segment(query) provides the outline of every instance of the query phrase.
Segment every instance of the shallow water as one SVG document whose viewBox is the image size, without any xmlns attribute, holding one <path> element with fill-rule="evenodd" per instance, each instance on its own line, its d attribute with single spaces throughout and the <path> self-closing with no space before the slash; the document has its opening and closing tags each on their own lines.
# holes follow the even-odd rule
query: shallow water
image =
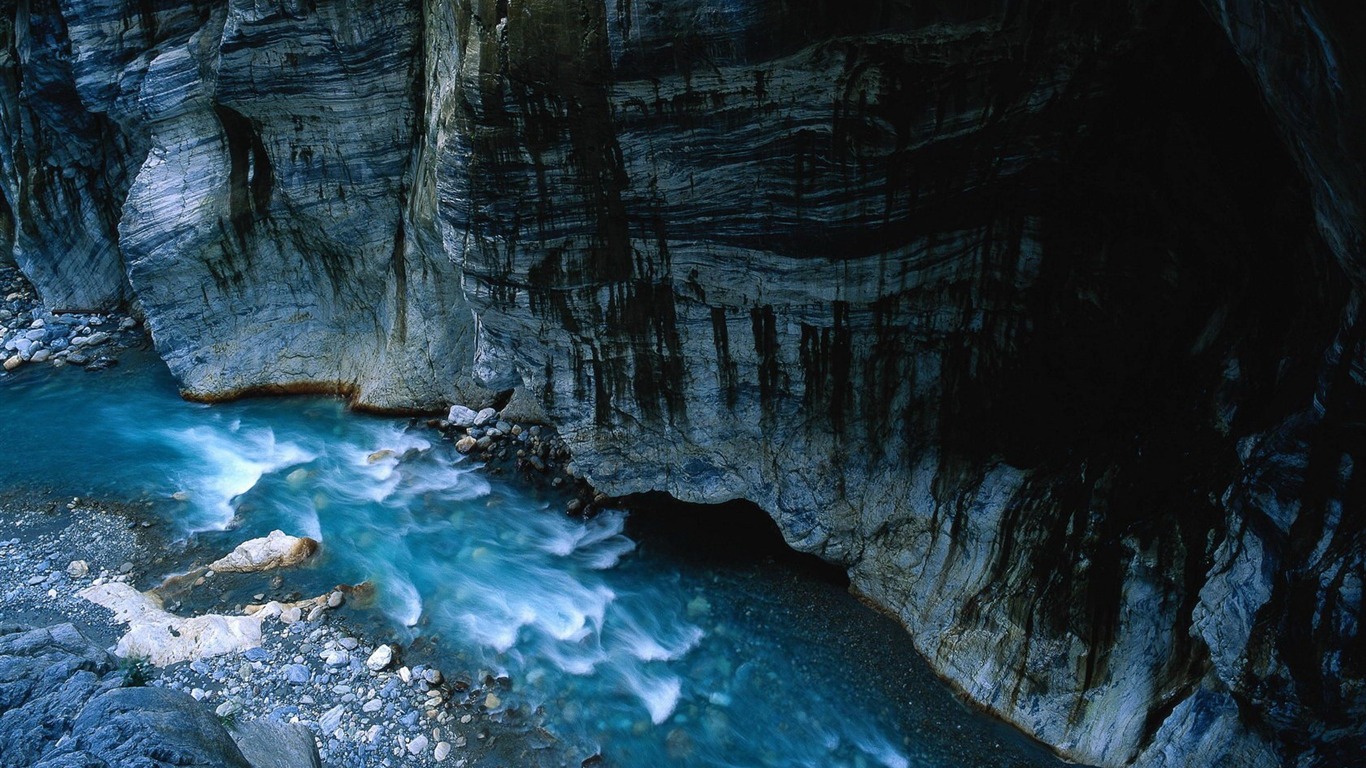
<svg viewBox="0 0 1366 768">
<path fill-rule="evenodd" d="M 33 368 L 0 378 L 0 422 L 27 447 L 24 459 L 0 463 L 0 484 L 121 500 L 147 499 L 179 537 L 219 547 L 278 528 L 320 539 L 324 547 L 306 575 L 316 586 L 371 580 L 387 631 L 408 642 L 422 639 L 462 665 L 509 677 L 511 688 L 500 707 L 543 712 L 544 726 L 580 758 L 599 751 L 612 766 L 1051 766 L 1060 762 L 1006 726 L 965 708 L 927 669 L 898 627 L 861 606 L 817 571 L 794 564 L 766 543 L 766 564 L 747 559 L 745 545 L 711 557 L 692 556 L 726 533 L 725 517 L 695 513 L 711 527 L 687 529 L 645 510 L 627 527 L 628 513 L 611 509 L 586 522 L 564 516 L 537 493 L 488 475 L 429 430 L 409 428 L 408 421 L 350 414 L 334 399 L 306 397 L 251 400 L 212 406 L 181 401 L 165 369 L 146 353 L 125 355 L 125 365 L 99 374 Z"/>
</svg>

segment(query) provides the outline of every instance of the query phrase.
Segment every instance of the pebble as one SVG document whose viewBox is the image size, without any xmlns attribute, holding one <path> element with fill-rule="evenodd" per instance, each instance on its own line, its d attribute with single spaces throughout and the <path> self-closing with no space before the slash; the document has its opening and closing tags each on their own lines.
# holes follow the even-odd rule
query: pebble
<svg viewBox="0 0 1366 768">
<path fill-rule="evenodd" d="M 436 761 L 441 762 L 447 759 L 451 752 L 452 747 L 450 743 L 445 741 L 439 741 L 434 750 L 433 756 Z"/>
<path fill-rule="evenodd" d="M 429 668 L 423 672 L 423 678 L 429 685 L 438 685 L 442 680 L 442 674 L 439 669 Z"/>
<path fill-rule="evenodd" d="M 492 408 L 484 408 L 478 412 L 473 422 L 473 426 L 478 427 L 482 427 L 489 422 L 494 420 L 497 414 L 496 410 Z"/>
<path fill-rule="evenodd" d="M 373 713 L 378 711 L 383 708 L 384 704 L 380 699 L 370 699 L 362 707 L 362 711 L 366 713 Z"/>
<path fill-rule="evenodd" d="M 322 653 L 321 657 L 328 666 L 337 667 L 343 666 L 348 664 L 350 660 L 350 655 L 345 650 L 337 649 L 330 649 Z"/>
<path fill-rule="evenodd" d="M 327 606 L 334 609 L 340 607 L 344 601 L 344 594 L 340 591 L 334 591 L 329 594 L 327 601 Z"/>
<path fill-rule="evenodd" d="M 426 749 L 429 743 L 428 738 L 424 735 L 419 735 L 407 744 L 407 750 L 411 755 L 416 756 L 422 754 Z"/>
<path fill-rule="evenodd" d="M 338 705 L 324 713 L 319 719 L 318 722 L 321 733 L 325 735 L 333 732 L 340 726 L 344 711 L 344 706 Z"/>
<path fill-rule="evenodd" d="M 89 572 L 89 564 L 84 560 L 72 560 L 67 566 L 66 571 L 69 576 L 73 578 L 81 578 L 87 576 Z"/>
<path fill-rule="evenodd" d="M 288 626 L 297 622 L 301 619 L 301 609 L 297 606 L 292 606 L 283 610 L 280 616 L 280 621 Z"/>
</svg>

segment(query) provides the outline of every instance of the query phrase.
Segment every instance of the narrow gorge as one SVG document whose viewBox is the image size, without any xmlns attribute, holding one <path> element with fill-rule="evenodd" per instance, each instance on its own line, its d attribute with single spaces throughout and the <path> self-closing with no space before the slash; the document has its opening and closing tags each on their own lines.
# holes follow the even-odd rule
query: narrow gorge
<svg viewBox="0 0 1366 768">
<path fill-rule="evenodd" d="M 528 542 L 547 535 L 583 559 L 621 543 L 617 501 L 705 519 L 724 540 L 735 501 L 755 505 L 774 521 L 786 544 L 847 574 L 848 590 L 897 620 L 928 665 L 973 704 L 1075 763 L 1098 766 L 1349 766 L 1366 754 L 1366 638 L 1359 627 L 1365 571 L 1366 331 L 1366 11 L 1319 0 L 1137 0 L 1123 4 L 1014 0 L 846 5 L 814 0 L 9 0 L 0 15 L 0 261 L 23 272 L 42 310 L 5 309 L 5 384 L 33 380 L 45 359 L 79 364 L 50 340 L 60 317 L 132 316 L 185 400 L 217 404 L 257 395 L 339 395 L 357 409 L 466 429 L 464 405 L 498 436 L 558 435 L 536 462 L 561 460 L 599 514 L 578 531 L 507 523 Z M 294 469 L 341 484 L 318 423 L 357 456 L 406 461 L 439 441 L 361 431 L 324 407 L 275 413 L 269 441 L 253 404 L 202 429 L 159 394 L 169 382 L 147 371 L 69 387 L 71 398 L 126 399 L 202 446 L 216 439 L 257 469 L 247 488 L 195 488 L 224 514 L 186 536 L 241 519 L 254 534 L 311 519 L 291 511 L 311 504 L 381 514 L 332 486 L 301 486 Z M 672 593 L 629 617 L 658 616 L 662 659 L 687 646 L 684 627 L 706 613 L 689 601 L 673 625 Z M 44 390 L 0 390 L 7 421 L 42 428 L 24 413 L 101 415 L 43 400 Z M 425 617 L 465 598 L 433 571 L 408 579 Z M 576 562 L 573 591 L 634 595 L 624 580 Z M 464 490 L 397 484 L 406 505 L 464 504 Z M 103 469 L 113 486 L 137 484 L 161 470 L 120 459 Z M 669 759 L 702 752 L 698 735 L 669 737 Z M 393 557 L 437 563 L 441 556 L 394 542 Z M 115 457 L 173 448 L 110 442 Z M 681 713 L 659 706 L 644 721 L 667 729 Z M 644 557 L 638 570 L 663 579 L 672 566 Z M 613 670 L 637 694 L 644 672 Z M 519 658 L 513 686 L 540 668 Z M 515 490 L 475 491 L 531 505 Z M 780 764 L 760 750 L 736 764 Z M 94 653 L 54 629 L 71 653 Z M 464 471 L 422 475 L 473 483 Z M 877 741 L 840 731 L 840 744 Z"/>
</svg>

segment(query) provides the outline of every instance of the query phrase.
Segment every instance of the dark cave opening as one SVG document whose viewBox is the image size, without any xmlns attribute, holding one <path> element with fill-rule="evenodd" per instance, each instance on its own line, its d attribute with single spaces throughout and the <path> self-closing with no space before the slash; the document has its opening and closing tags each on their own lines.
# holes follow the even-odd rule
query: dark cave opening
<svg viewBox="0 0 1366 768">
<path fill-rule="evenodd" d="M 765 567 L 778 566 L 841 588 L 849 587 L 849 580 L 844 570 L 813 555 L 794 550 L 787 544 L 774 520 L 752 501 L 738 500 L 714 504 L 687 503 L 660 491 L 626 496 L 616 500 L 616 504 L 630 511 L 626 532 L 643 546 L 706 567 L 738 568 L 759 564 Z"/>
</svg>

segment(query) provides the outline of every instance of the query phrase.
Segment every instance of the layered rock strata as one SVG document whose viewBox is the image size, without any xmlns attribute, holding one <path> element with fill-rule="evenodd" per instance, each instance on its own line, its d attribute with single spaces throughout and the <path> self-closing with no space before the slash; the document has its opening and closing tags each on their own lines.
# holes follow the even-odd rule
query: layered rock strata
<svg viewBox="0 0 1366 768">
<path fill-rule="evenodd" d="M 456 361 L 469 358 L 473 327 L 461 293 L 459 273 L 436 243 L 423 206 L 414 198 L 417 125 L 423 94 L 420 11 L 410 3 L 283 4 L 22 0 L 0 28 L 0 118 L 5 134 L 0 169 L 7 207 L 16 212 L 15 258 L 47 302 L 58 310 L 87 310 L 135 297 L 160 352 L 191 397 L 210 399 L 261 391 L 336 391 L 377 409 L 431 409 L 464 393 Z"/>
<path fill-rule="evenodd" d="M 1102 765 L 1332 764 L 1362 748 L 1361 671 L 1347 659 L 1356 645 L 1363 543 L 1339 505 L 1350 484 L 1351 451 L 1314 399 L 1362 358 L 1354 347 L 1323 357 L 1339 328 L 1354 326 L 1352 207 L 1315 177 L 1315 163 L 1351 169 L 1353 148 L 1269 124 L 1261 104 L 1284 95 L 1259 89 L 1208 17 L 1161 2 L 1079 10 L 974 3 L 946 13 L 891 7 L 857 17 L 814 3 L 796 18 L 769 4 L 704 3 L 666 7 L 471 3 L 462 21 L 461 111 L 441 168 L 443 224 L 480 323 L 478 371 L 491 384 L 539 391 L 587 477 L 612 494 L 661 489 L 691 502 L 751 498 L 776 518 L 791 544 L 849 567 L 854 586 L 901 617 L 930 661 L 975 699 L 1077 760 Z M 1267 601 L 1288 567 L 1303 603 Z M 1287 74 L 1298 47 L 1256 53 Z M 1324 149 L 1314 163 L 1283 145 L 1288 136 Z M 1295 527 L 1300 503 L 1326 509 Z"/>
<path fill-rule="evenodd" d="M 162 355 L 193 397 L 303 388 L 343 391 L 374 407 L 413 408 L 463 398 L 462 375 L 534 395 L 575 453 L 578 473 L 609 494 L 662 490 L 689 501 L 753 500 L 775 517 L 791 544 L 848 567 L 855 587 L 901 617 L 930 661 L 975 699 L 1075 759 L 1101 765 L 1333 765 L 1362 751 L 1361 588 L 1364 563 L 1357 477 L 1365 348 L 1358 319 L 1364 192 L 1362 19 L 1311 1 L 1206 0 L 1206 10 L 1167 0 L 1102 5 L 972 2 L 940 7 L 876 2 L 859 14 L 824 2 L 549 2 L 545 0 L 283 4 L 23 0 L 0 29 L 0 181 L 17 261 L 51 303 L 78 305 L 136 297 Z"/>
</svg>

